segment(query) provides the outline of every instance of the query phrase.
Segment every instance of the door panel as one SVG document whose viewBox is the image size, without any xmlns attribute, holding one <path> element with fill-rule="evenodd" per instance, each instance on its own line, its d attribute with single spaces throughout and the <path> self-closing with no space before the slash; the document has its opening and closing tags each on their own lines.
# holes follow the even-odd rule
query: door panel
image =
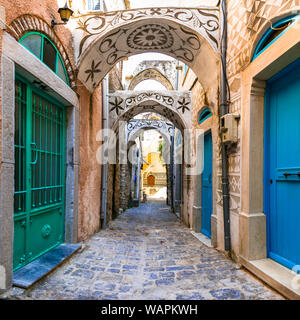
<svg viewBox="0 0 300 320">
<path fill-rule="evenodd" d="M 211 225 L 212 203 L 212 139 L 210 131 L 204 137 L 204 167 L 202 175 L 202 225 L 201 232 L 210 238 L 211 236 Z"/>
<path fill-rule="evenodd" d="M 274 79 L 267 83 L 266 100 L 266 114 L 268 126 L 267 128 L 266 155 L 268 162 L 266 165 L 267 174 L 265 184 L 267 197 L 265 210 L 267 215 L 268 223 L 268 256 L 289 268 L 300 263 L 300 192 L 300 156 L 300 61 L 297 62 L 290 66 Z"/>
<path fill-rule="evenodd" d="M 47 209 L 40 211 L 36 214 L 31 214 L 30 228 L 31 230 L 30 234 L 31 252 L 32 259 L 37 257 L 51 248 L 61 243 L 63 239 L 63 230 L 62 211 L 60 207 L 51 209 Z"/>
<path fill-rule="evenodd" d="M 14 270 L 18 269 L 57 245 L 63 242 L 64 230 L 64 144 L 65 117 L 64 110 L 57 103 L 26 81 L 16 76 L 16 102 L 15 161 L 15 201 L 14 252 Z"/>
</svg>

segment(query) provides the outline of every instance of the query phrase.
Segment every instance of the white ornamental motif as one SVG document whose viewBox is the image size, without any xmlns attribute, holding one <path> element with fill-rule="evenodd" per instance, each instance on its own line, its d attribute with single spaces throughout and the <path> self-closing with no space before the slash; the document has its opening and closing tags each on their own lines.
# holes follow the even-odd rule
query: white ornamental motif
<svg viewBox="0 0 300 320">
<path fill-rule="evenodd" d="M 174 39 L 172 35 L 168 29 L 160 25 L 154 24 L 147 24 L 149 25 L 144 25 L 140 27 L 135 30 L 128 36 L 127 43 L 130 48 L 141 50 L 150 49 L 166 49 L 171 47 L 174 43 Z"/>
</svg>

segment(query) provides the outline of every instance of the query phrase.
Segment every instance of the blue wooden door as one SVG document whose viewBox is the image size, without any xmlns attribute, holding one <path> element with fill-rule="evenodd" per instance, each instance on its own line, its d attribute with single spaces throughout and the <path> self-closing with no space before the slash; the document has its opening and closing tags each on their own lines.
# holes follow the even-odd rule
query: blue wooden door
<svg viewBox="0 0 300 320">
<path fill-rule="evenodd" d="M 202 225 L 201 232 L 208 237 L 211 238 L 211 225 L 212 203 L 212 140 L 211 131 L 204 135 L 204 168 L 202 176 Z"/>
<path fill-rule="evenodd" d="M 268 236 L 268 256 L 272 259 L 280 263 L 289 268 L 300 264 L 300 59 L 281 72 L 267 83 L 266 100 L 265 165 L 265 211 L 267 216 Z"/>
</svg>

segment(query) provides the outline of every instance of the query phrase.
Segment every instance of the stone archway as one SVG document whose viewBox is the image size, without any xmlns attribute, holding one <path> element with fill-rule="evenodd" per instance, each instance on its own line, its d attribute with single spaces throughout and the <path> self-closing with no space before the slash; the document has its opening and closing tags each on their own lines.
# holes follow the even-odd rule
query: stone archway
<svg viewBox="0 0 300 320">
<path fill-rule="evenodd" d="M 181 130 L 187 129 L 192 127 L 191 114 L 191 102 L 192 104 L 191 92 L 185 91 L 117 91 L 109 95 L 111 127 L 116 131 L 119 121 L 128 121 L 138 114 L 149 111 L 159 113 L 170 121 Z"/>
<path fill-rule="evenodd" d="M 190 225 L 191 207 L 189 206 L 192 183 L 191 184 L 192 177 L 190 169 L 190 158 L 193 154 L 191 147 L 191 140 L 184 133 L 185 129 L 190 129 L 188 134 L 192 134 L 191 103 L 191 92 L 165 91 L 147 91 L 143 92 L 133 91 L 117 91 L 110 95 L 110 113 L 113 113 L 112 117 L 111 127 L 117 134 L 119 141 L 119 158 L 126 161 L 121 163 L 121 172 L 125 172 L 127 163 L 127 150 L 126 143 L 127 141 L 126 126 L 133 117 L 141 113 L 148 112 L 158 113 L 168 119 L 176 127 L 182 132 L 184 139 L 181 159 L 182 163 L 181 167 L 182 191 L 181 219 L 188 225 Z M 171 93 L 173 95 L 167 95 Z"/>
<path fill-rule="evenodd" d="M 155 80 L 159 82 L 168 90 L 174 90 L 173 86 L 169 79 L 162 74 L 161 72 L 156 69 L 152 68 L 148 69 L 146 69 L 142 71 L 135 76 L 133 78 L 130 83 L 128 87 L 128 90 L 134 90 L 135 87 L 141 82 L 147 80 Z"/>
<path fill-rule="evenodd" d="M 150 8 L 101 13 L 88 13 L 77 18 L 78 27 L 73 31 L 75 52 L 77 57 L 78 78 L 89 91 L 93 92 L 107 73 L 112 69 L 117 62 L 134 55 L 147 52 L 154 52 L 168 55 L 188 65 L 196 75 L 204 90 L 208 104 L 213 105 L 218 101 L 220 48 L 220 40 L 223 22 L 223 17 L 218 7 L 204 7 L 195 9 L 177 8 Z M 124 131 L 119 131 L 118 124 L 122 121 L 127 122 L 136 115 L 143 112 L 155 112 L 161 114 L 182 131 L 192 128 L 191 113 L 191 97 L 189 92 L 166 91 L 167 95 L 163 92 L 137 92 L 133 91 L 125 92 L 120 91 L 110 95 L 109 102 L 110 111 L 109 115 L 111 128 L 118 133 L 119 138 L 123 137 Z M 187 160 L 189 156 L 193 154 L 193 149 L 190 139 L 184 139 L 182 186 L 183 186 L 181 216 L 186 224 L 190 226 L 191 209 L 189 205 L 190 189 L 192 185 L 192 180 L 190 171 L 191 165 Z"/>
<path fill-rule="evenodd" d="M 92 93 L 103 78 L 117 62 L 132 55 L 145 52 L 156 52 L 166 54 L 185 63 L 194 71 L 205 90 L 209 92 L 208 97 L 212 100 L 217 96 L 218 87 L 220 34 L 222 23 L 222 18 L 218 7 L 206 7 L 197 9 L 171 8 L 153 8 L 101 13 L 97 14 L 93 13 L 78 17 L 78 26 L 74 32 L 75 50 L 78 57 L 78 77 Z"/>
<path fill-rule="evenodd" d="M 161 120 L 156 120 L 138 119 L 134 119 L 129 121 L 126 128 L 127 132 L 126 136 L 128 141 L 133 140 L 137 137 L 142 130 L 149 130 L 154 129 L 158 131 L 166 138 L 169 143 L 170 146 L 171 144 L 171 136 L 174 136 L 174 126 L 172 123 Z"/>
</svg>

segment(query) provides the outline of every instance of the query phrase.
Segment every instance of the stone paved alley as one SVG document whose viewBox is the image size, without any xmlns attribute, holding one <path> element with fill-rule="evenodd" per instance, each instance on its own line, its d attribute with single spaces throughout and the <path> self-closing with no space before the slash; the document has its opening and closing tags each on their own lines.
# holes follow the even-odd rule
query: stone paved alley
<svg viewBox="0 0 300 320">
<path fill-rule="evenodd" d="M 165 204 L 157 203 L 141 204 L 139 208 L 131 208 L 112 222 L 106 230 L 102 230 L 84 243 L 83 250 L 75 255 L 63 265 L 26 291 L 19 288 L 13 288 L 6 294 L 8 299 L 139 299 L 193 299 L 197 300 L 206 299 L 284 299 L 268 288 L 219 252 L 202 244 L 176 216 L 169 212 L 169 208 Z"/>
</svg>

